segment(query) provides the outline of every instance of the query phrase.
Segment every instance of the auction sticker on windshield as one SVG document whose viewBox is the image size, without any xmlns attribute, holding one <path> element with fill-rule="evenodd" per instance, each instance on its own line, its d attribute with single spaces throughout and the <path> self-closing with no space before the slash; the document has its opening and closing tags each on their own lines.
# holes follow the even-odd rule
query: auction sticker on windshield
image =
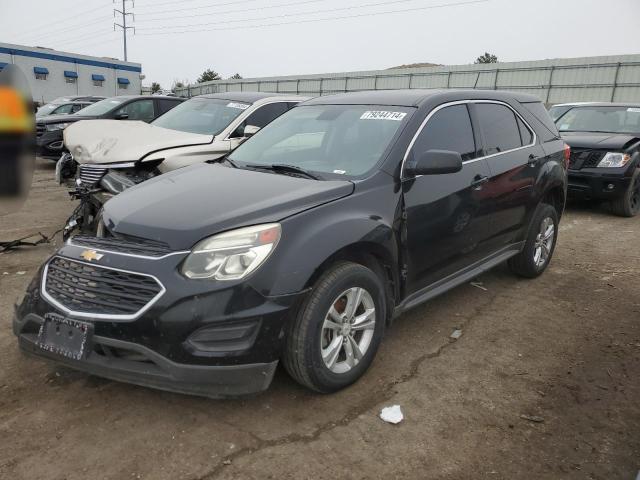
<svg viewBox="0 0 640 480">
<path fill-rule="evenodd" d="M 365 111 L 359 119 L 366 120 L 384 120 L 401 121 L 407 114 L 403 112 L 383 111 Z"/>
<path fill-rule="evenodd" d="M 233 102 L 231 102 L 227 104 L 227 107 L 232 108 L 234 108 L 242 110 L 246 110 L 251 105 Z"/>
</svg>

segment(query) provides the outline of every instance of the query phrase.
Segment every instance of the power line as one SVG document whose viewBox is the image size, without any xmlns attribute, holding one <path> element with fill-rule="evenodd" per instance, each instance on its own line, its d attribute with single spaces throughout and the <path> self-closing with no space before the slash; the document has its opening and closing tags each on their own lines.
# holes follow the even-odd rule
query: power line
<svg viewBox="0 0 640 480">
<path fill-rule="evenodd" d="M 148 18 L 148 14 L 137 14 L 137 16 L 142 17 L 145 22 L 153 22 L 170 20 L 172 21 L 177 19 L 201 17 L 208 16 L 215 16 L 232 13 L 240 13 L 285 7 L 303 5 L 324 2 L 327 0 L 306 0 L 299 2 L 294 2 L 282 4 L 247 8 L 237 9 L 234 10 L 218 11 L 211 13 L 203 13 L 191 15 L 177 16 L 172 15 L 168 17 L 154 18 Z"/>
<path fill-rule="evenodd" d="M 42 24 L 36 27 L 33 27 L 33 30 L 23 31 L 16 35 L 16 36 L 20 37 L 31 34 L 42 29 L 43 28 L 48 27 L 53 23 L 64 21 L 65 22 L 74 18 L 80 17 L 99 10 L 104 8 L 106 6 L 102 5 L 95 8 L 80 12 L 76 14 L 70 16 L 66 16 L 59 18 L 50 19 L 47 23 Z"/>
<path fill-rule="evenodd" d="M 218 31 L 237 30 L 270 27 L 297 24 L 301 24 L 328 21 L 367 17 L 409 12 L 460 6 L 484 3 L 486 3 L 492 0 L 470 0 L 461 2 L 428 6 L 420 7 L 415 7 L 397 10 L 391 10 L 380 12 L 374 12 L 334 17 L 326 17 L 314 19 L 299 20 L 266 24 L 246 25 L 242 26 L 221 28 L 214 28 L 191 30 L 187 30 L 167 32 L 145 33 L 138 34 L 138 36 L 153 36 L 164 35 L 183 34 L 213 31 Z"/>
<path fill-rule="evenodd" d="M 33 43 L 39 43 L 42 39 L 49 43 L 52 41 L 51 38 L 52 34 L 54 37 L 57 35 L 74 32 L 77 30 L 81 30 L 94 25 L 98 23 L 108 21 L 111 17 L 102 17 L 90 22 L 84 22 L 78 26 L 67 26 L 63 28 L 59 29 L 49 30 L 46 31 L 46 37 L 38 36 L 40 37 L 35 37 L 36 39 Z"/>
<path fill-rule="evenodd" d="M 416 0 L 393 0 L 389 1 L 386 1 L 352 6 L 328 9 L 322 9 L 313 11 L 293 13 L 288 13 L 265 17 L 252 18 L 232 20 L 226 20 L 214 22 L 201 23 L 186 25 L 177 25 L 153 27 L 139 27 L 140 30 L 157 30 L 203 26 L 233 23 L 239 23 L 251 21 L 255 21 L 270 20 L 280 18 L 285 18 L 324 13 L 353 10 L 363 8 L 368 8 L 413 2 Z"/>
<path fill-rule="evenodd" d="M 165 10 L 160 11 L 154 13 L 170 13 L 184 11 L 189 11 L 202 9 L 213 8 L 223 6 L 235 5 L 254 2 L 258 0 L 237 0 L 232 2 L 221 3 L 210 5 L 197 6 L 184 8 Z M 175 4 L 175 2 L 166 2 L 168 3 L 156 4 L 152 7 L 170 4 Z M 153 8 L 149 6 L 141 7 L 140 6 L 136 8 Z"/>
<path fill-rule="evenodd" d="M 143 3 L 140 7 L 140 5 L 136 8 L 154 8 L 158 6 L 171 5 L 177 4 L 175 0 L 171 1 L 165 2 L 160 3 L 154 2 L 151 4 L 147 5 Z M 217 3 L 209 6 L 195 7 L 190 8 L 207 8 L 226 5 L 229 4 L 219 4 Z M 256 0 L 240 0 L 235 2 L 229 2 L 232 3 L 247 3 L 250 1 L 258 1 Z M 179 4 L 189 3 L 187 2 L 199 1 L 197 0 L 180 0 Z"/>
</svg>

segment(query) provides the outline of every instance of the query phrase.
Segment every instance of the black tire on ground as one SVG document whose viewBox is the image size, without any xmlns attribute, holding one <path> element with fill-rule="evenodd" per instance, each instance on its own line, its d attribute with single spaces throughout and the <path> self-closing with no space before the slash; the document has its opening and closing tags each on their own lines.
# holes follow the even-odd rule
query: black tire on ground
<svg viewBox="0 0 640 480">
<path fill-rule="evenodd" d="M 611 201 L 611 210 L 616 215 L 624 217 L 632 217 L 636 215 L 640 212 L 640 168 L 636 168 L 631 180 L 630 184 L 626 191 L 622 196 Z"/>
<path fill-rule="evenodd" d="M 386 321 L 386 302 L 383 284 L 380 278 L 370 269 L 358 264 L 349 262 L 340 262 L 329 269 L 318 279 L 307 299 L 301 306 L 288 328 L 283 356 L 283 364 L 290 375 L 301 385 L 321 393 L 330 393 L 344 388 L 358 380 L 369 367 L 375 355 L 384 333 Z M 336 373 L 329 368 L 322 357 L 323 325 L 331 307 L 336 305 L 344 292 L 353 288 L 364 289 L 369 293 L 375 307 L 375 324 L 369 345 L 361 359 L 348 372 Z M 345 303 L 344 312 L 347 308 Z"/>
<path fill-rule="evenodd" d="M 557 242 L 558 232 L 558 214 L 555 208 L 549 204 L 541 203 L 534 214 L 529 229 L 523 250 L 517 255 L 508 260 L 508 265 L 512 272 L 520 276 L 528 278 L 534 278 L 540 275 L 550 263 Z M 553 236 L 551 245 L 548 246 L 548 254 L 546 260 L 542 263 L 537 262 L 536 252 L 538 248 L 542 248 L 540 245 L 542 224 L 550 220 L 553 225 Z"/>
</svg>

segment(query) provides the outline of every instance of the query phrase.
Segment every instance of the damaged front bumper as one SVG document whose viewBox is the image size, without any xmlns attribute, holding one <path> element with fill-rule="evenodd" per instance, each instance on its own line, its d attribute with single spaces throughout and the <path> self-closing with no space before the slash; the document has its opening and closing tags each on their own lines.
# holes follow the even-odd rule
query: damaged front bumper
<svg viewBox="0 0 640 480">
<path fill-rule="evenodd" d="M 177 270 L 188 252 L 172 252 L 158 256 L 93 249 L 72 240 L 50 259 L 30 286 L 14 317 L 13 328 L 21 349 L 26 353 L 99 376 L 149 387 L 216 398 L 256 393 L 265 390 L 271 382 L 281 353 L 285 327 L 302 297 L 303 293 L 274 297 L 264 296 L 244 282 L 211 282 L 185 279 Z M 38 340 L 45 317 L 51 314 L 91 324 L 92 336 L 90 346 L 79 361 L 40 348 Z M 104 282 L 117 281 L 126 286 L 116 308 L 123 309 L 137 287 L 135 277 L 155 278 L 160 286 L 158 294 L 142 308 L 125 315 L 90 311 L 86 304 L 112 305 L 114 286 Z M 83 256 L 88 251 L 103 256 L 95 263 L 86 261 Z M 90 284 L 83 281 L 86 275 L 93 276 Z M 110 294 L 102 296 L 95 286 Z M 56 267 L 58 274 L 50 273 Z"/>
</svg>

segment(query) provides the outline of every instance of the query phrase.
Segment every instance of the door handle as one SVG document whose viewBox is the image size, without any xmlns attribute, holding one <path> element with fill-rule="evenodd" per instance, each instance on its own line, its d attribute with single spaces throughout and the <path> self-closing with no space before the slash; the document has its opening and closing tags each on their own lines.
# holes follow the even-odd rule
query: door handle
<svg viewBox="0 0 640 480">
<path fill-rule="evenodd" d="M 489 177 L 487 176 L 476 175 L 471 183 L 471 187 L 476 190 L 480 190 L 484 184 L 485 184 L 489 181 Z"/>
<path fill-rule="evenodd" d="M 530 154 L 528 158 L 528 162 L 527 162 L 529 166 L 533 167 L 537 165 L 539 158 L 539 157 L 533 154 Z"/>
</svg>

